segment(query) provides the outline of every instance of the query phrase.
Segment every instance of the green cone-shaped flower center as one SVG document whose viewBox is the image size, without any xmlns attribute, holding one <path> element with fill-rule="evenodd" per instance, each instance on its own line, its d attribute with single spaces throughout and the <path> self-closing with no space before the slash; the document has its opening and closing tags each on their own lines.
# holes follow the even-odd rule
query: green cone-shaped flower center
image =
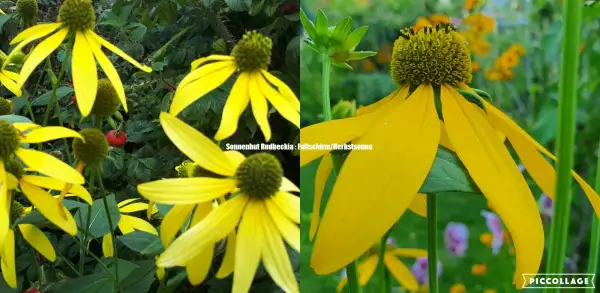
<svg viewBox="0 0 600 293">
<path fill-rule="evenodd" d="M 470 54 L 465 39 L 458 33 L 453 25 L 446 24 L 444 25 L 428 26 L 415 33 L 412 28 L 402 30 L 399 38 L 395 41 L 391 64 L 391 74 L 394 81 L 401 85 L 417 86 L 423 84 L 439 85 L 444 84 L 455 86 L 459 83 L 468 83 L 472 79 Z"/>
<path fill-rule="evenodd" d="M 38 11 L 38 4 L 36 0 L 18 0 L 16 4 L 16 10 L 18 15 L 29 22 L 33 23 L 33 22 L 37 21 Z"/>
<path fill-rule="evenodd" d="M 104 134 L 100 130 L 93 128 L 85 128 L 78 133 L 85 139 L 85 143 L 82 139 L 74 139 L 72 144 L 75 157 L 90 166 L 99 166 L 108 155 L 109 146 Z"/>
<path fill-rule="evenodd" d="M 92 29 L 95 23 L 96 19 L 94 8 L 92 4 L 91 0 L 65 0 L 61 7 L 60 6 L 58 21 L 64 23 L 69 29 L 77 31 L 84 31 Z"/>
<path fill-rule="evenodd" d="M 254 198 L 264 199 L 272 196 L 276 194 L 280 188 L 282 183 L 283 173 L 282 167 L 276 157 L 267 153 L 260 153 L 249 156 L 241 163 L 236 172 L 236 177 L 238 181 L 238 186 L 242 193 Z"/>
<path fill-rule="evenodd" d="M 10 223 L 13 223 L 24 214 L 25 207 L 20 203 L 18 201 L 14 201 L 13 199 L 10 209 Z"/>
<path fill-rule="evenodd" d="M 8 121 L 0 119 L 0 160 L 6 161 L 10 159 L 19 146 L 19 139 L 20 141 L 19 131 L 11 125 Z"/>
<path fill-rule="evenodd" d="M 12 106 L 9 100 L 0 97 L 0 115 L 6 115 L 11 113 L 12 111 Z"/>
<path fill-rule="evenodd" d="M 245 72 L 249 72 L 263 69 L 267 69 L 271 62 L 271 57 L 272 43 L 271 39 L 255 31 L 251 31 L 246 33 L 243 37 L 234 47 L 231 53 L 231 56 L 235 57 L 236 64 L 240 71 Z"/>
<path fill-rule="evenodd" d="M 119 109 L 120 105 L 120 101 L 117 93 L 110 80 L 105 78 L 98 81 L 98 87 L 97 94 L 91 113 L 103 118 L 108 117 L 114 114 Z"/>
</svg>

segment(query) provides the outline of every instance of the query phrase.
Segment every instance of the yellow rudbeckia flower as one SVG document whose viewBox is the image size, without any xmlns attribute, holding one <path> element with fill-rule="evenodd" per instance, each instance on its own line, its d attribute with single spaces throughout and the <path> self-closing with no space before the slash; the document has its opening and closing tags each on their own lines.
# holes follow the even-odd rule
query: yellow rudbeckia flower
<svg viewBox="0 0 600 293">
<path fill-rule="evenodd" d="M 391 73 L 399 88 L 387 97 L 373 105 L 359 109 L 357 117 L 324 122 L 301 129 L 301 144 L 341 144 L 350 142 L 373 145 L 372 151 L 351 151 L 340 171 L 317 232 L 311 263 L 317 274 L 327 274 L 337 271 L 358 257 L 390 229 L 411 203 L 429 173 L 440 144 L 457 154 L 476 184 L 503 220 L 514 241 L 516 252 L 516 265 L 515 278 L 520 279 L 522 273 L 534 273 L 538 271 L 543 254 L 544 240 L 543 227 L 535 200 L 524 178 L 503 142 L 507 138 L 532 177 L 542 190 L 553 198 L 557 174 L 553 167 L 544 157 L 556 158 L 532 138 L 505 114 L 480 97 L 465 84 L 471 82 L 471 60 L 465 41 L 452 26 L 426 27 L 418 32 L 404 30 L 395 44 Z M 575 179 L 582 187 L 596 211 L 600 215 L 600 200 L 594 190 L 573 172 Z M 301 165 L 305 165 L 329 152 L 328 150 L 307 150 L 301 150 Z M 354 243 L 342 247 L 338 243 Z M 464 96 L 457 89 L 463 90 Z"/>
<path fill-rule="evenodd" d="M 90 0 L 66 0 L 61 6 L 59 11 L 58 22 L 41 24 L 28 28 L 19 34 L 11 41 L 10 45 L 19 44 L 12 52 L 18 52 L 29 43 L 44 37 L 49 36 L 32 49 L 27 60 L 23 64 L 17 83 L 18 87 L 22 87 L 36 67 L 48 56 L 62 44 L 69 34 L 74 38 L 73 47 L 66 50 L 72 50 L 72 78 L 79 109 L 84 117 L 89 115 L 95 102 L 98 83 L 97 62 L 113 85 L 124 108 L 127 112 L 127 105 L 123 86 L 117 71 L 103 51 L 102 47 L 106 48 L 145 72 L 151 72 L 152 68 L 140 64 L 124 52 L 95 33 L 94 29 L 96 18 L 94 8 Z"/>
<path fill-rule="evenodd" d="M 5 69 L 9 57 L 5 53 L 0 50 L 0 61 L 1 65 L 0 74 L 0 83 L 4 86 L 16 96 L 18 97 L 22 95 L 21 87 L 18 86 L 16 82 L 19 76 L 18 74 L 11 71 Z"/>
<path fill-rule="evenodd" d="M 397 248 L 393 245 L 388 243 L 384 249 L 383 256 L 383 260 L 386 268 L 402 287 L 412 292 L 419 290 L 419 283 L 411 271 L 399 258 L 402 257 L 414 258 L 423 257 L 427 257 L 427 250 L 411 248 L 409 249 L 401 248 Z M 380 260 L 381 244 L 375 244 L 368 252 L 364 254 L 362 260 L 358 262 L 357 268 L 359 284 L 365 286 L 374 273 Z M 347 283 L 347 277 L 344 277 L 337 286 L 337 291 L 341 292 Z"/>
<path fill-rule="evenodd" d="M 39 228 L 34 225 L 28 224 L 18 224 L 17 226 L 24 240 L 32 247 L 47 259 L 53 263 L 56 259 L 56 253 L 50 241 L 44 233 Z M 9 229 L 6 236 L 3 240 L 5 243 L 4 247 L 0 250 L 1 268 L 2 274 L 5 281 L 11 288 L 16 289 L 17 287 L 17 281 L 15 255 L 15 232 L 13 229 Z M 13 201 L 10 208 L 11 214 L 11 218 L 15 220 L 26 214 L 23 207 L 20 203 Z"/>
<path fill-rule="evenodd" d="M 143 231 L 154 235 L 158 235 L 158 232 L 152 224 L 140 218 L 129 215 L 127 214 L 142 211 L 148 209 L 149 204 L 142 202 L 133 202 L 139 199 L 133 198 L 131 199 L 123 200 L 117 204 L 120 214 L 120 219 L 117 225 L 122 234 L 125 235 L 136 231 Z M 105 257 L 113 257 L 114 253 L 112 237 L 110 233 L 103 236 L 102 245 L 103 253 Z"/>
<path fill-rule="evenodd" d="M 255 154 L 245 158 L 240 152 L 224 152 L 208 138 L 180 120 L 166 113 L 162 113 L 160 118 L 163 129 L 172 142 L 198 166 L 214 174 L 214 177 L 204 177 L 165 179 L 139 185 L 138 190 L 144 197 L 155 202 L 176 205 L 193 205 L 212 201 L 232 193 L 232 197 L 208 214 L 205 218 L 178 237 L 158 259 L 157 266 L 170 267 L 191 265 L 196 258 L 217 242 L 231 234 L 239 224 L 235 248 L 227 249 L 225 258 L 231 257 L 234 252 L 234 277 L 233 292 L 248 292 L 261 257 L 265 267 L 276 284 L 288 292 L 300 292 L 282 237 L 295 251 L 300 251 L 300 237 L 298 224 L 300 220 L 299 198 L 288 192 L 299 192 L 298 188 L 284 177 L 279 161 L 272 155 L 264 153 Z"/>
<path fill-rule="evenodd" d="M 267 71 L 271 61 L 272 40 L 259 33 L 252 31 L 245 34 L 232 50 L 231 56 L 213 55 L 197 59 L 191 65 L 192 70 L 180 83 L 176 91 L 169 113 L 176 116 L 193 102 L 201 98 L 227 81 L 236 71 L 240 73 L 230 93 L 224 108 L 220 126 L 215 136 L 215 140 L 223 140 L 233 135 L 237 129 L 239 117 L 250 103 L 252 111 L 257 122 L 267 141 L 271 139 L 271 130 L 268 120 L 268 102 L 286 119 L 300 128 L 300 102 L 291 89 L 283 82 Z"/>
</svg>

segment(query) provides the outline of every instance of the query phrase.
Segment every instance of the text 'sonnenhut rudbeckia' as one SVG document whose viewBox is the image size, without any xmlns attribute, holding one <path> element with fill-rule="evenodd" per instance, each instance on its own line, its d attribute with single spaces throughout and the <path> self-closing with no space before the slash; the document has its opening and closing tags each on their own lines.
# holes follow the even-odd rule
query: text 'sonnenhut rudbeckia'
<svg viewBox="0 0 600 293">
<path fill-rule="evenodd" d="M 300 235 L 298 226 L 300 219 L 300 198 L 288 192 L 299 192 L 298 188 L 283 176 L 283 171 L 278 160 L 270 154 L 260 153 L 244 157 L 240 152 L 224 152 L 208 138 L 182 121 L 167 113 L 161 113 L 160 120 L 164 131 L 174 144 L 198 166 L 215 176 L 204 177 L 165 179 L 139 185 L 138 190 L 144 197 L 155 202 L 174 205 L 194 205 L 219 199 L 229 194 L 233 195 L 200 221 L 176 239 L 157 260 L 157 265 L 163 267 L 185 266 L 193 264 L 196 258 L 217 242 L 231 234 L 238 227 L 235 247 L 226 251 L 225 259 L 235 254 L 234 263 L 233 292 L 248 292 L 261 259 L 265 268 L 277 285 L 287 292 L 300 292 L 283 239 L 296 251 L 300 251 Z"/>
<path fill-rule="evenodd" d="M 412 292 L 417 291 L 419 287 L 419 284 L 416 278 L 411 271 L 399 258 L 403 257 L 412 258 L 427 257 L 427 251 L 422 249 L 410 248 L 397 248 L 393 245 L 388 243 L 384 249 L 383 256 L 384 263 L 386 268 L 402 287 Z M 357 268 L 359 284 L 365 286 L 374 273 L 380 260 L 381 245 L 376 243 L 368 252 L 364 254 L 363 259 L 358 263 Z M 344 287 L 347 283 L 347 279 L 345 276 L 337 286 L 337 291 L 341 292 Z"/>
<path fill-rule="evenodd" d="M 68 36 L 74 39 L 73 47 L 66 50 L 72 50 L 72 59 L 71 63 L 73 84 L 77 98 L 77 104 L 83 117 L 88 116 L 94 105 L 98 84 L 97 62 L 113 85 L 126 112 L 127 106 L 123 85 L 117 71 L 102 49 L 103 46 L 145 72 L 152 72 L 151 68 L 140 64 L 121 50 L 95 33 L 94 29 L 96 18 L 94 8 L 90 0 L 67 0 L 60 6 L 58 19 L 56 23 L 39 24 L 29 28 L 20 33 L 11 41 L 11 45 L 19 44 L 12 52 L 19 52 L 26 45 L 41 38 L 49 36 L 32 49 L 22 67 L 17 82 L 18 87 L 22 87 L 36 67 L 48 56 L 61 45 Z"/>
<path fill-rule="evenodd" d="M 136 198 L 132 198 L 121 201 L 117 205 L 119 209 L 120 217 L 117 225 L 122 234 L 125 235 L 137 231 L 143 231 L 158 236 L 158 232 L 154 226 L 148 222 L 135 216 L 127 215 L 131 213 L 142 211 L 148 209 L 148 203 L 142 202 L 133 202 L 139 200 Z M 114 248 L 111 234 L 109 233 L 104 235 L 102 241 L 102 246 L 104 257 L 112 257 L 114 254 Z"/>
<path fill-rule="evenodd" d="M 333 273 L 357 258 L 392 227 L 410 204 L 429 173 L 439 144 L 456 153 L 474 181 L 505 223 L 514 241 L 516 252 L 516 275 L 518 285 L 522 273 L 537 273 L 543 256 L 544 238 L 543 227 L 535 200 L 522 174 L 504 144 L 506 137 L 532 177 L 544 192 L 553 198 L 557 173 L 542 153 L 555 160 L 554 156 L 532 138 L 505 114 L 480 97 L 467 85 L 471 80 L 471 60 L 464 38 L 450 25 L 440 25 L 435 27 L 428 27 L 418 32 L 404 29 L 395 44 L 390 73 L 400 88 L 375 104 L 359 109 L 357 117 L 330 121 L 303 128 L 301 134 L 301 144 L 341 144 L 349 142 L 373 145 L 372 151 L 351 151 L 341 169 L 319 226 L 312 256 L 311 265 L 319 275 Z M 594 190 L 573 172 L 575 179 L 582 187 L 597 213 L 600 212 L 600 200 Z M 301 165 L 305 165 L 330 151 L 303 149 L 301 153 Z M 354 243 L 342 247 L 338 243 Z"/>
<path fill-rule="evenodd" d="M 15 254 L 16 251 L 15 246 L 15 231 L 9 228 L 8 232 L 3 240 L 5 244 L 2 250 L 0 250 L 1 268 L 2 274 L 5 281 L 11 288 L 16 289 L 17 287 L 17 280 Z M 44 233 L 39 228 L 34 225 L 28 224 L 17 224 L 22 237 L 32 247 L 47 259 L 53 263 L 56 259 L 56 253 L 50 241 Z M 13 201 L 10 207 L 10 217 L 11 223 L 15 223 L 15 220 L 27 213 L 22 205 L 19 202 Z"/>
<path fill-rule="evenodd" d="M 7 55 L 4 52 L 0 51 L 0 63 L 1 67 L 0 70 L 0 83 L 10 91 L 16 96 L 18 97 L 22 95 L 21 87 L 17 85 L 16 81 L 18 80 L 19 76 L 17 73 L 10 71 L 6 69 L 6 65 L 7 65 L 9 60 Z"/>
<path fill-rule="evenodd" d="M 220 126 L 215 136 L 216 141 L 223 140 L 233 135 L 237 129 L 239 118 L 250 103 L 252 112 L 266 140 L 269 141 L 271 137 L 271 130 L 268 120 L 269 107 L 267 101 L 286 119 L 300 128 L 300 102 L 291 89 L 283 82 L 267 71 L 271 61 L 272 40 L 257 32 L 252 31 L 245 34 L 232 50 L 231 56 L 213 55 L 197 59 L 191 65 L 192 71 L 179 83 L 169 112 L 176 116 L 188 106 L 223 84 L 238 70 L 239 75 L 230 93 L 224 108 Z"/>
</svg>

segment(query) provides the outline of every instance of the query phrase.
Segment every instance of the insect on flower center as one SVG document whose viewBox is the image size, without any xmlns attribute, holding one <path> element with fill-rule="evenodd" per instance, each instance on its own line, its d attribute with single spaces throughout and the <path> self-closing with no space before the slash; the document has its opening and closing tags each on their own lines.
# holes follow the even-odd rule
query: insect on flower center
<svg viewBox="0 0 600 293">
<path fill-rule="evenodd" d="M 236 177 L 238 181 L 238 186 L 242 193 L 254 198 L 263 199 L 268 198 L 276 194 L 280 188 L 282 183 L 283 173 L 282 167 L 276 157 L 267 153 L 258 153 L 248 157 L 241 163 L 236 172 Z"/>
<path fill-rule="evenodd" d="M 104 134 L 100 130 L 93 128 L 87 128 L 80 131 L 79 134 L 85 139 L 85 143 L 82 139 L 74 139 L 72 144 L 75 157 L 79 160 L 90 166 L 99 166 L 108 155 L 108 143 Z"/>
<path fill-rule="evenodd" d="M 89 0 L 65 0 L 61 6 L 59 12 L 58 21 L 64 23 L 69 29 L 83 32 L 92 29 L 96 21 L 95 11 L 91 1 Z"/>
<path fill-rule="evenodd" d="M 271 39 L 255 31 L 246 32 L 243 37 L 234 47 L 231 54 L 235 59 L 236 64 L 240 71 L 248 72 L 267 69 L 271 62 L 271 57 L 272 43 Z"/>
<path fill-rule="evenodd" d="M 416 32 L 411 28 L 402 30 L 399 38 L 395 41 L 391 64 L 391 74 L 394 81 L 401 85 L 417 86 L 423 84 L 439 85 L 444 84 L 455 86 L 459 83 L 469 83 L 472 77 L 471 71 L 472 69 L 469 51 L 465 39 L 458 33 L 452 24 L 439 24 L 434 27 L 428 26 Z"/>
<path fill-rule="evenodd" d="M 6 161 L 10 159 L 19 146 L 20 136 L 18 130 L 11 125 L 8 121 L 0 119 L 0 160 Z"/>
</svg>

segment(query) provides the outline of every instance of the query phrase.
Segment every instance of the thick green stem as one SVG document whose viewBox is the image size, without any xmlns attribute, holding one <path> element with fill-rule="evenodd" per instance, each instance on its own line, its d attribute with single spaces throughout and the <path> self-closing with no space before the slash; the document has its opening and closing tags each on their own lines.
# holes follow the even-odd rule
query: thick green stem
<svg viewBox="0 0 600 293">
<path fill-rule="evenodd" d="M 331 109 L 330 92 L 330 82 L 331 60 L 327 54 L 328 53 L 321 53 L 322 63 L 322 97 L 323 117 L 323 121 L 327 121 L 332 119 Z"/>
<path fill-rule="evenodd" d="M 556 192 L 554 203 L 555 212 L 552 224 L 550 237 L 549 258 L 546 273 L 563 273 L 567 242 L 569 238 L 568 232 L 571 203 L 571 170 L 573 166 L 573 160 L 575 137 L 575 122 L 577 103 L 579 52 L 582 6 L 580 1 L 564 1 L 563 40 L 562 47 L 560 91 L 559 105 L 559 125 L 557 153 L 558 157 L 557 166 L 558 170 Z M 543 292 L 560 292 L 560 289 L 548 288 Z"/>
<path fill-rule="evenodd" d="M 598 265 L 598 260 L 600 256 L 600 222 L 598 216 L 594 212 L 592 216 L 591 238 L 590 241 L 589 261 L 588 264 L 587 273 L 595 275 L 597 271 Z M 597 155 L 598 156 L 596 168 L 596 176 L 595 189 L 597 193 L 600 193 L 600 142 Z M 586 289 L 586 293 L 594 293 L 596 289 L 592 288 Z"/>
<path fill-rule="evenodd" d="M 435 194 L 427 194 L 427 208 L 428 230 L 428 271 L 429 293 L 438 293 L 439 291 L 437 268 L 438 261 L 437 254 L 437 203 Z"/>
</svg>

